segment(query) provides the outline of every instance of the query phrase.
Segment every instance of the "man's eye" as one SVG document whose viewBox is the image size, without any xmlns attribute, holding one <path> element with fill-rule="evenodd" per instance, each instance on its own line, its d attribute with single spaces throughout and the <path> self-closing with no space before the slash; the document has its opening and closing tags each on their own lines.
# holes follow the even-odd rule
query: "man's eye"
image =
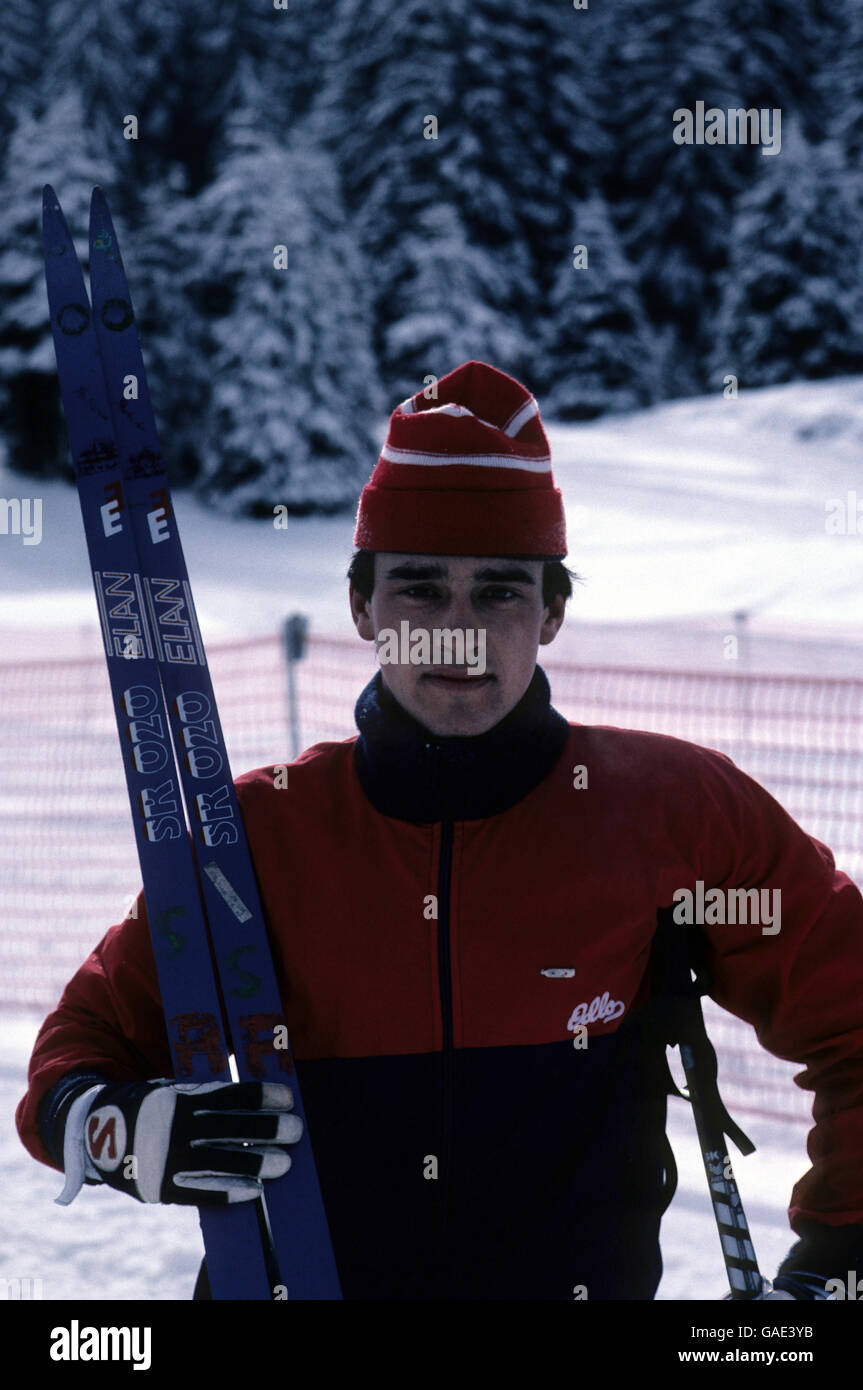
<svg viewBox="0 0 863 1390">
<path fill-rule="evenodd" d="M 411 597 L 427 598 L 435 596 L 436 591 L 432 585 L 428 584 L 415 584 L 399 590 L 399 594 Z"/>
<path fill-rule="evenodd" d="M 515 591 L 501 586 L 498 586 L 484 590 L 482 597 L 487 600 L 498 602 L 505 602 L 512 598 L 518 597 Z"/>
</svg>

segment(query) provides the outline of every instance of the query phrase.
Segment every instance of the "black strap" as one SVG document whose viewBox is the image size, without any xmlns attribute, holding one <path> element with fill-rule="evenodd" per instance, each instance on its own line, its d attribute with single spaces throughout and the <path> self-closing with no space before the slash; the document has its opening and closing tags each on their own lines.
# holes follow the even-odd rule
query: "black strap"
<svg viewBox="0 0 863 1390">
<path fill-rule="evenodd" d="M 652 944 L 650 968 L 653 983 L 651 997 L 641 1012 L 643 1024 L 651 1034 L 667 1045 L 675 1046 L 684 1041 L 692 1051 L 697 1068 L 699 1092 L 706 1119 L 733 1142 L 743 1155 L 755 1152 L 755 1146 L 730 1116 L 719 1094 L 717 1058 L 704 1023 L 700 1000 L 709 991 L 711 982 L 708 966 L 707 944 L 700 929 L 681 925 L 674 921 L 672 907 L 657 912 L 657 927 Z M 668 1092 L 690 1101 L 688 1093 L 677 1086 L 669 1069 L 668 1074 Z"/>
</svg>

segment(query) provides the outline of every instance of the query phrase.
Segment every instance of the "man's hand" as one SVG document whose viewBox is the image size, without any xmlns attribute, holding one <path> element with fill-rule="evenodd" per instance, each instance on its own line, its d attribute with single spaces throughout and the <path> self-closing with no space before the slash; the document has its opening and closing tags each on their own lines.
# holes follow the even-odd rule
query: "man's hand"
<svg viewBox="0 0 863 1390">
<path fill-rule="evenodd" d="M 204 1205 L 220 1205 L 255 1199 L 262 1191 L 262 1181 L 282 1176 L 292 1164 L 284 1146 L 296 1143 L 303 1134 L 302 1120 L 292 1113 L 293 1095 L 289 1087 L 269 1082 L 179 1084 L 168 1079 L 150 1082 L 111 1083 L 85 1095 L 76 1115 L 70 1110 L 64 1138 L 64 1155 L 68 1189 L 83 1161 L 83 1177 L 106 1183 L 144 1202 Z"/>
</svg>

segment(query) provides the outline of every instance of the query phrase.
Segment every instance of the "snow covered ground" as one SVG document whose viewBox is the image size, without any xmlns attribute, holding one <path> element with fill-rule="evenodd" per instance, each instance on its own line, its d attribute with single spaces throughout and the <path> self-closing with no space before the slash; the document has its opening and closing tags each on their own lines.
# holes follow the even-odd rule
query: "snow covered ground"
<svg viewBox="0 0 863 1390">
<path fill-rule="evenodd" d="M 863 381 L 853 378 L 664 405 L 629 417 L 550 430 L 557 480 L 567 500 L 571 563 L 584 577 L 560 640 L 561 653 L 579 661 L 722 668 L 722 638 L 732 630 L 735 609 L 750 613 L 744 660 L 751 669 L 863 675 L 863 517 L 850 535 L 827 534 L 827 510 L 863 491 Z M 201 1248 L 195 1213 L 176 1208 L 146 1209 L 111 1191 L 87 1190 L 66 1210 L 54 1205 L 58 1176 L 29 1158 L 15 1135 L 11 1112 L 25 1087 L 26 1061 L 39 1018 L 0 1017 L 0 1179 L 6 1200 L 0 1231 L 0 1297 L 4 1279 L 41 1278 L 45 1297 L 68 1299 L 132 1298 L 169 1299 L 189 1297 Z M 285 532 L 263 522 L 226 520 L 205 510 L 189 495 L 175 499 L 205 637 L 271 631 L 292 611 L 305 612 L 318 633 L 351 634 L 344 573 L 351 552 L 352 518 L 291 519 Z M 39 484 L 0 469 L 2 496 L 43 498 L 42 544 L 25 547 L 20 537 L 0 534 L 0 661 L 99 652 L 94 605 L 75 491 L 61 483 Z M 679 1192 L 664 1222 L 662 1299 L 720 1298 L 726 1287 L 715 1228 L 688 1106 L 671 1099 L 669 1131 L 681 1171 Z M 785 1213 L 792 1184 L 808 1166 L 801 1126 L 769 1124 L 738 1116 L 759 1152 L 734 1164 L 762 1268 L 771 1274 L 792 1240 Z"/>
</svg>

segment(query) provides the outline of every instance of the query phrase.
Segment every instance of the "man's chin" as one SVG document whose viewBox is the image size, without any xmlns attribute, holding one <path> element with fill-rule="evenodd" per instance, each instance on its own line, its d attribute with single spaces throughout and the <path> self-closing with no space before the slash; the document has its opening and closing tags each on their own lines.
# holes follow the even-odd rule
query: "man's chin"
<svg viewBox="0 0 863 1390">
<path fill-rule="evenodd" d="M 479 735 L 490 729 L 503 718 L 506 712 L 499 708 L 501 693 L 496 677 L 492 675 L 458 677 L 426 674 L 421 677 L 413 693 L 414 715 L 422 724 L 438 737 Z"/>
</svg>

